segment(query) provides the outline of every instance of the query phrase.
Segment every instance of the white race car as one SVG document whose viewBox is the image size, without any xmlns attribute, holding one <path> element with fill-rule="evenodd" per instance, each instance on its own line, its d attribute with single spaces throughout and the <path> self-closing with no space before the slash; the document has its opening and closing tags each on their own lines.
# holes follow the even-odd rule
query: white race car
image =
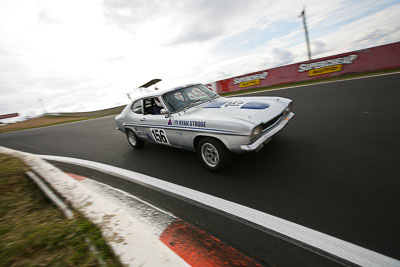
<svg viewBox="0 0 400 267">
<path fill-rule="evenodd" d="M 142 148 L 146 141 L 167 145 L 188 150 L 196 151 L 206 167 L 213 171 L 220 171 L 229 161 L 233 153 L 254 152 L 260 149 L 277 133 L 284 128 L 294 115 L 291 111 L 292 100 L 279 97 L 233 97 L 229 98 L 221 97 L 201 84 L 193 84 L 165 90 L 147 91 L 135 97 L 116 118 L 117 129 L 126 135 L 131 146 L 136 149 Z M 155 79 L 141 87 L 145 88 L 161 80 Z"/>
</svg>

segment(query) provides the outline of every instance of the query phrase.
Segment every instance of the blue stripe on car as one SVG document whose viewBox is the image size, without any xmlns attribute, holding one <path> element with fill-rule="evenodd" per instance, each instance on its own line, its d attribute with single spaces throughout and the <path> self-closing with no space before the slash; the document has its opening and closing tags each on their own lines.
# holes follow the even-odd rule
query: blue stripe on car
<svg viewBox="0 0 400 267">
<path fill-rule="evenodd" d="M 217 132 L 234 134 L 238 134 L 238 132 L 224 130 L 205 128 L 188 127 L 182 126 L 178 126 L 162 125 L 144 124 L 138 124 L 128 123 L 124 125 L 126 126 L 130 126 L 145 127 L 167 128 L 182 129 L 195 130 L 199 130 L 211 132 Z"/>
</svg>

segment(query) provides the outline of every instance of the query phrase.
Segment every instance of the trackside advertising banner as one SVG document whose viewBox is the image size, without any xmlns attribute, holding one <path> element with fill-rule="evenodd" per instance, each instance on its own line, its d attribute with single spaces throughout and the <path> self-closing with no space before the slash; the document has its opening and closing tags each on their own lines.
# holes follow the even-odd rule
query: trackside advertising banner
<svg viewBox="0 0 400 267">
<path fill-rule="evenodd" d="M 226 93 L 254 88 L 270 86 L 289 83 L 305 81 L 356 73 L 396 68 L 400 68 L 400 42 L 390 44 L 342 54 L 312 60 L 275 68 L 247 74 L 240 76 L 218 81 L 214 83 L 206 84 L 210 89 L 218 93 Z"/>
<path fill-rule="evenodd" d="M 8 114 L 0 115 L 0 119 L 5 119 L 9 118 L 18 117 L 19 115 L 19 113 L 10 113 L 12 114 Z"/>
</svg>

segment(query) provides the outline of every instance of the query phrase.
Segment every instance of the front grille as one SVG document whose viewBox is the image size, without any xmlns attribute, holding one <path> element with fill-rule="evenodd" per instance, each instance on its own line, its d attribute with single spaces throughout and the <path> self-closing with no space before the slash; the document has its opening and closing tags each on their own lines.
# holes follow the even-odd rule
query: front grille
<svg viewBox="0 0 400 267">
<path fill-rule="evenodd" d="M 261 124 L 263 130 L 262 130 L 263 132 L 270 128 L 274 125 L 280 121 L 283 115 L 283 111 L 282 113 L 275 117 L 269 121 L 265 123 Z"/>
</svg>

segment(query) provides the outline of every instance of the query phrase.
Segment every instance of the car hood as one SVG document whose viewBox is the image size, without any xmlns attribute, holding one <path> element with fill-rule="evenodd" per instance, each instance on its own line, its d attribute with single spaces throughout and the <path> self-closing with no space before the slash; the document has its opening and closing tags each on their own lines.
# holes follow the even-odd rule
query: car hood
<svg viewBox="0 0 400 267">
<path fill-rule="evenodd" d="M 190 116 L 191 119 L 204 119 L 206 118 L 212 120 L 214 119 L 219 120 L 226 118 L 245 121 L 257 125 L 261 123 L 264 123 L 274 118 L 283 112 L 283 111 L 291 101 L 289 99 L 278 97 L 239 97 L 225 98 L 221 97 L 210 102 L 205 103 L 187 111 L 187 112 L 184 116 Z"/>
</svg>

